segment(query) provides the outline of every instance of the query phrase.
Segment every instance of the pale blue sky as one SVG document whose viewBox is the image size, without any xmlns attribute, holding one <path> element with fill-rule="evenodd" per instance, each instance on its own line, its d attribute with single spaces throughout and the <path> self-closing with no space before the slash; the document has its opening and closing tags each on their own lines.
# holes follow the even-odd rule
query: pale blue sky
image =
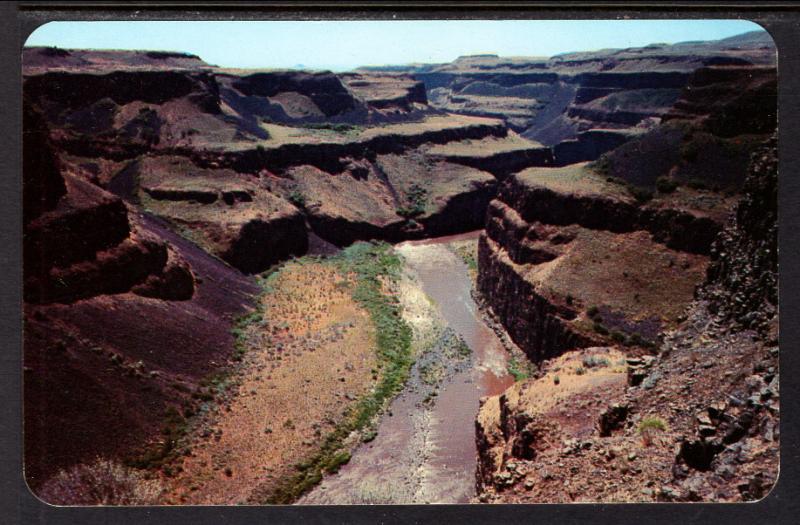
<svg viewBox="0 0 800 525">
<path fill-rule="evenodd" d="M 397 21 L 300 21 L 224 22 L 51 22 L 37 29 L 26 42 L 27 46 L 41 45 L 68 48 L 169 50 L 196 54 L 209 63 L 225 67 L 305 68 L 345 70 L 363 65 L 404 64 L 414 62 L 448 62 L 462 55 L 488 53 L 504 56 L 550 56 L 565 52 L 639 46 L 655 43 L 671 43 L 690 40 L 712 40 L 760 29 L 757 24 L 743 20 L 512 20 L 498 21 L 472 20 L 463 21 L 443 20 Z"/>
</svg>

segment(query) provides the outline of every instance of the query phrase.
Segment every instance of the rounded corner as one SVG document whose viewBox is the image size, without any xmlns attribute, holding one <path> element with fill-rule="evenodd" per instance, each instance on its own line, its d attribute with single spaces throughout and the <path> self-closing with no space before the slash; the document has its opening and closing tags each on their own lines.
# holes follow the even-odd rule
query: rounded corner
<svg viewBox="0 0 800 525">
<path fill-rule="evenodd" d="M 34 499 L 40 503 L 49 507 L 56 508 L 60 508 L 66 506 L 54 503 L 48 502 L 33 489 L 30 482 L 25 468 L 23 464 L 22 475 L 22 480 L 26 488 L 29 493 Z"/>
<path fill-rule="evenodd" d="M 35 28 L 25 39 L 21 47 L 22 49 L 36 47 L 40 46 L 36 44 L 31 44 L 29 43 L 32 37 L 42 30 L 45 27 L 60 23 L 57 21 L 52 21 L 52 20 L 43 23 Z"/>
<path fill-rule="evenodd" d="M 768 498 L 774 498 L 778 496 L 772 496 L 780 481 L 781 477 L 780 458 L 779 454 L 779 460 L 777 468 L 777 472 L 775 478 L 772 483 L 767 493 L 760 498 L 755 500 L 751 500 L 746 502 L 748 504 L 759 505 L 759 504 L 763 505 Z"/>
</svg>

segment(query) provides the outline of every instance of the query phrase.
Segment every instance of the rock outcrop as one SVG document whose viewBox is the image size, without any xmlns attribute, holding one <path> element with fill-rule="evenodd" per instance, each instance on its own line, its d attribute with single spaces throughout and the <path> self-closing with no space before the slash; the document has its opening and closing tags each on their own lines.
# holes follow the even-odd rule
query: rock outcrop
<svg viewBox="0 0 800 525">
<path fill-rule="evenodd" d="M 778 479 L 780 394 L 778 382 L 776 216 L 777 156 L 773 140 L 754 156 L 745 184 L 745 197 L 713 245 L 706 280 L 674 329 L 662 332 L 657 353 L 635 356 L 622 345 L 569 351 L 544 363 L 538 377 L 517 383 L 503 394 L 483 401 L 476 423 L 476 438 L 479 450 L 477 481 L 480 501 L 504 502 L 641 501 L 752 501 L 764 497 Z"/>
<path fill-rule="evenodd" d="M 55 155 L 44 123 L 34 107 L 26 104 L 24 163 L 25 174 L 31 173 L 24 189 L 25 201 L 31 205 L 26 209 L 23 242 L 25 276 L 24 301 L 33 303 L 70 302 L 101 294 L 127 292 L 148 279 L 157 279 L 162 285 L 147 288 L 147 294 L 157 295 L 161 292 L 175 299 L 190 299 L 194 290 L 191 270 L 165 243 L 145 233 L 129 220 L 128 209 L 121 199 L 76 176 L 62 172 L 63 167 Z"/>
<path fill-rule="evenodd" d="M 681 308 L 691 300 L 693 287 L 700 280 L 711 242 L 720 230 L 731 200 L 723 198 L 694 201 L 691 194 L 659 196 L 646 203 L 638 202 L 623 186 L 604 180 L 583 163 L 565 168 L 533 168 L 511 176 L 501 184 L 497 199 L 490 203 L 485 232 L 480 237 L 478 287 L 486 302 L 518 345 L 535 361 L 556 356 L 569 349 L 602 343 L 612 336 L 625 339 L 636 334 L 651 342 L 661 326 L 674 325 Z M 609 299 L 617 302 L 605 315 L 606 323 L 598 323 L 586 310 L 591 307 L 605 308 Z M 666 294 L 654 284 L 666 278 L 668 272 L 674 294 Z"/>
</svg>

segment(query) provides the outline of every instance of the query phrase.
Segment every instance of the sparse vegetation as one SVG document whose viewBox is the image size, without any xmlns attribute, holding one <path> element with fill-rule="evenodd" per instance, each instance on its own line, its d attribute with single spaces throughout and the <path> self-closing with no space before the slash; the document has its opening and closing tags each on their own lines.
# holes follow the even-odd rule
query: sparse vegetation
<svg viewBox="0 0 800 525">
<path fill-rule="evenodd" d="M 630 194 L 640 203 L 645 203 L 653 199 L 653 192 L 649 189 L 628 184 L 627 188 Z"/>
<path fill-rule="evenodd" d="M 457 355 L 464 357 L 468 357 L 472 354 L 472 350 L 462 337 L 458 337 L 455 348 Z"/>
<path fill-rule="evenodd" d="M 520 381 L 528 378 L 529 374 L 520 364 L 516 359 L 516 358 L 512 356 L 509 359 L 507 363 L 507 369 L 508 373 L 514 377 L 515 381 Z"/>
<path fill-rule="evenodd" d="M 610 158 L 606 155 L 602 155 L 596 160 L 590 163 L 589 167 L 597 173 L 601 175 L 608 175 L 612 172 L 613 164 Z"/>
<path fill-rule="evenodd" d="M 407 219 L 409 219 L 424 214 L 427 204 L 428 194 L 427 190 L 414 182 L 406 192 L 407 205 L 401 207 L 396 210 L 397 214 Z"/>
<path fill-rule="evenodd" d="M 67 470 L 63 470 L 44 483 L 38 493 L 39 497 L 50 504 L 61 505 L 156 505 L 164 489 L 157 479 L 147 479 L 142 472 L 105 459 L 99 459 L 90 464 L 79 464 Z"/>
<path fill-rule="evenodd" d="M 669 176 L 659 176 L 656 180 L 656 188 L 659 193 L 663 193 L 665 194 L 674 192 L 678 186 L 678 182 L 673 178 Z"/>
<path fill-rule="evenodd" d="M 692 178 L 687 181 L 687 186 L 693 189 L 700 190 L 708 190 L 710 187 L 708 183 L 704 179 L 698 178 Z"/>
<path fill-rule="evenodd" d="M 155 469 L 163 467 L 179 454 L 178 446 L 180 439 L 184 437 L 188 429 L 188 424 L 186 419 L 175 406 L 171 406 L 166 409 L 165 413 L 164 422 L 161 430 L 162 438 L 159 442 L 147 448 L 141 455 L 126 460 L 127 466 L 139 469 Z M 169 475 L 169 471 L 165 469 L 165 473 Z"/>
<path fill-rule="evenodd" d="M 398 485 L 374 484 L 370 482 L 362 482 L 349 503 L 357 505 L 392 504 L 406 504 L 415 502 L 413 496 L 404 485 Z"/>
<path fill-rule="evenodd" d="M 347 410 L 345 417 L 324 439 L 318 451 L 308 460 L 297 466 L 298 472 L 283 481 L 266 499 L 266 503 L 282 504 L 291 503 L 321 480 L 323 472 L 339 466 L 350 459 L 349 452 L 343 448 L 345 440 L 352 432 L 365 428 L 406 381 L 413 359 L 411 352 L 412 333 L 410 326 L 401 318 L 399 302 L 396 297 L 385 293 L 384 285 L 398 278 L 403 263 L 389 244 L 359 242 L 348 247 L 330 260 L 343 275 L 353 274 L 354 278 L 351 293 L 356 302 L 368 312 L 376 329 L 377 356 L 382 374 L 374 390 Z"/>
<path fill-rule="evenodd" d="M 321 123 L 303 123 L 298 126 L 306 129 L 330 131 L 338 133 L 351 133 L 360 132 L 364 129 L 360 126 L 344 123 L 319 122 Z"/>
<path fill-rule="evenodd" d="M 610 336 L 613 341 L 620 344 L 624 344 L 626 338 L 625 334 L 617 330 L 611 330 L 610 332 Z"/>
<path fill-rule="evenodd" d="M 582 363 L 585 368 L 594 368 L 607 367 L 611 364 L 607 358 L 599 356 L 592 355 L 590 356 L 586 356 L 582 359 Z"/>
<path fill-rule="evenodd" d="M 655 347 L 655 343 L 646 339 L 640 334 L 637 332 L 629 335 L 625 341 L 625 346 L 637 346 L 645 348 L 651 348 Z"/>
<path fill-rule="evenodd" d="M 601 335 L 609 335 L 609 331 L 607 327 L 602 323 L 596 320 L 593 324 L 593 330 L 597 333 Z"/>
<path fill-rule="evenodd" d="M 652 442 L 654 437 L 657 432 L 667 430 L 667 425 L 662 418 L 655 416 L 652 416 L 643 418 L 638 427 L 638 430 L 642 438 L 643 444 L 648 447 Z"/>
<path fill-rule="evenodd" d="M 307 201 L 305 195 L 301 192 L 296 189 L 289 193 L 287 198 L 292 204 L 300 208 L 305 208 Z"/>
</svg>

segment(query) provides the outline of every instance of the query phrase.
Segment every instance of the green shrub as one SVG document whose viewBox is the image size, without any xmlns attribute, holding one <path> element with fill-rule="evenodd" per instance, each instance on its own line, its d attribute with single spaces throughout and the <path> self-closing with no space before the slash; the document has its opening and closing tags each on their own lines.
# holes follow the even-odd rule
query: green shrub
<svg viewBox="0 0 800 525">
<path fill-rule="evenodd" d="M 687 186 L 693 189 L 700 190 L 708 190 L 710 186 L 704 179 L 698 178 L 692 178 L 687 181 Z"/>
<path fill-rule="evenodd" d="M 611 173 L 613 169 L 613 164 L 610 158 L 606 155 L 603 155 L 588 165 L 589 168 L 593 169 L 597 174 L 603 175 L 607 175 Z"/>
<path fill-rule="evenodd" d="M 345 123 L 335 123 L 323 122 L 321 123 L 304 123 L 299 126 L 300 127 L 308 129 L 325 130 L 341 133 L 348 133 L 360 131 L 362 127 Z"/>
<path fill-rule="evenodd" d="M 643 444 L 648 447 L 652 442 L 655 433 L 661 431 L 666 431 L 667 426 L 663 419 L 656 416 L 651 416 L 643 419 L 642 420 L 639 425 L 638 430 L 642 438 Z"/>
<path fill-rule="evenodd" d="M 663 419 L 656 416 L 652 416 L 644 418 L 640 423 L 639 428 L 640 433 L 646 430 L 656 430 L 665 431 L 667 428 L 667 426 Z"/>
<path fill-rule="evenodd" d="M 669 176 L 659 176 L 656 180 L 656 188 L 658 192 L 666 194 L 674 192 L 678 186 L 678 182 L 673 178 Z"/>
<path fill-rule="evenodd" d="M 599 315 L 599 307 L 595 306 L 592 306 L 588 308 L 586 313 L 589 318 L 593 319 Z"/>
<path fill-rule="evenodd" d="M 510 375 L 513 376 L 515 381 L 519 381 L 529 378 L 528 372 L 523 369 L 515 358 L 511 356 L 507 363 L 507 370 Z"/>
<path fill-rule="evenodd" d="M 338 471 L 342 465 L 348 463 L 351 458 L 351 454 L 348 450 L 343 450 L 338 452 L 331 457 L 327 463 L 325 467 L 325 471 L 329 473 L 334 473 Z"/>
<path fill-rule="evenodd" d="M 306 198 L 304 194 L 298 190 L 293 190 L 288 196 L 289 202 L 300 208 L 305 208 L 306 204 Z"/>
<path fill-rule="evenodd" d="M 596 321 L 593 323 L 593 327 L 594 331 L 601 335 L 608 335 L 609 331 L 607 327 L 601 323 Z"/>
<path fill-rule="evenodd" d="M 582 358 L 582 363 L 585 368 L 607 367 L 611 364 L 607 358 L 596 356 L 586 356 Z"/>
<path fill-rule="evenodd" d="M 652 200 L 653 196 L 653 192 L 649 189 L 631 185 L 628 185 L 628 190 L 631 195 L 635 198 L 638 203 L 644 203 Z"/>
<path fill-rule="evenodd" d="M 406 192 L 407 205 L 397 208 L 396 213 L 400 216 L 409 219 L 424 214 L 427 205 L 428 195 L 427 189 L 415 183 L 410 186 Z"/>
</svg>

